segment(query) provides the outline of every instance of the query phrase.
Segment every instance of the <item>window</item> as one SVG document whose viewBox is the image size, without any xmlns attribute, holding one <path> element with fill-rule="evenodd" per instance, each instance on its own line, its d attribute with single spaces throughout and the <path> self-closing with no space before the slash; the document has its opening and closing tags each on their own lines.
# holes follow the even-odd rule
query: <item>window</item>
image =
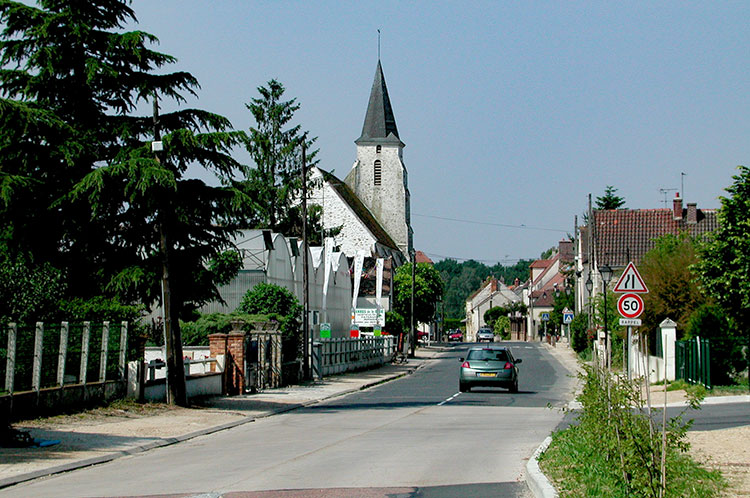
<svg viewBox="0 0 750 498">
<path fill-rule="evenodd" d="M 381 145 L 377 145 L 376 148 L 376 153 L 381 153 Z"/>
<path fill-rule="evenodd" d="M 377 159 L 374 163 L 374 184 L 378 186 L 381 185 L 381 161 Z"/>
</svg>

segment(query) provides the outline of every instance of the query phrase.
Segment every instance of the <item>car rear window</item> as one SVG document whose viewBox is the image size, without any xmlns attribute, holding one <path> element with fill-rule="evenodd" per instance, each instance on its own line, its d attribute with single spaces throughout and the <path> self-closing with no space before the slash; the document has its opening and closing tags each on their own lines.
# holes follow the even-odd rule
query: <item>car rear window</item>
<svg viewBox="0 0 750 498">
<path fill-rule="evenodd" d="M 479 350 L 477 349 L 475 350 L 470 350 L 468 355 L 467 360 L 487 360 L 504 361 L 508 361 L 508 356 L 507 351 L 503 350 L 491 349 L 483 349 Z"/>
</svg>

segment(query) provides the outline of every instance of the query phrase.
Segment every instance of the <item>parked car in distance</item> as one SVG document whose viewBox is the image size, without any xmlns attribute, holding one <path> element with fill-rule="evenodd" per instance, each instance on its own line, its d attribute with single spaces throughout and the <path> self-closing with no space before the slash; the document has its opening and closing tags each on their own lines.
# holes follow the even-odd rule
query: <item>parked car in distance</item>
<svg viewBox="0 0 750 498">
<path fill-rule="evenodd" d="M 461 342 L 463 339 L 463 334 L 460 330 L 456 329 L 456 330 L 451 331 L 447 339 L 451 342 Z"/>
<path fill-rule="evenodd" d="M 429 333 L 425 331 L 417 331 L 417 340 L 420 341 L 425 341 L 429 339 Z"/>
<path fill-rule="evenodd" d="M 494 342 L 494 333 L 491 329 L 487 328 L 480 328 L 477 333 L 476 342 L 481 342 L 485 341 L 488 342 Z"/>
<path fill-rule="evenodd" d="M 523 360 L 514 358 L 509 348 L 505 347 L 485 346 L 470 347 L 466 358 L 459 359 L 462 363 L 459 374 L 459 392 L 468 392 L 471 388 L 480 386 L 505 388 L 514 393 L 518 392 L 518 366 Z"/>
</svg>

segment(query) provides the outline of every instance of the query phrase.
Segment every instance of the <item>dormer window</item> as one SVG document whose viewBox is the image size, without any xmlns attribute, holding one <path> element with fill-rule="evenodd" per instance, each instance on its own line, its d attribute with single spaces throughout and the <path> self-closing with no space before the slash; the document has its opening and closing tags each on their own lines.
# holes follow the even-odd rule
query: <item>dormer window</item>
<svg viewBox="0 0 750 498">
<path fill-rule="evenodd" d="M 376 148 L 376 153 L 381 153 L 381 149 L 382 147 L 381 145 L 377 145 Z"/>
<path fill-rule="evenodd" d="M 381 185 L 381 161 L 377 159 L 374 163 L 374 185 L 378 186 Z"/>
</svg>

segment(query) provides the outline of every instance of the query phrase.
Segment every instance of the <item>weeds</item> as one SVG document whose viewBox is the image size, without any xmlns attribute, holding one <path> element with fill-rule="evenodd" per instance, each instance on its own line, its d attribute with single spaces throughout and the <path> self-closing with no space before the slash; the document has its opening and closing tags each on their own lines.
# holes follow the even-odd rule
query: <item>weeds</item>
<svg viewBox="0 0 750 498">
<path fill-rule="evenodd" d="M 584 388 L 578 399 L 583 407 L 577 424 L 553 435 L 553 442 L 540 459 L 541 468 L 555 483 L 562 496 L 655 497 L 716 497 L 725 484 L 719 472 L 704 470 L 687 455 L 688 446 L 685 436 L 691 422 L 684 422 L 681 415 L 658 424 L 655 419 L 662 420 L 661 410 L 653 410 L 644 403 L 637 383 L 617 378 L 594 367 L 586 366 L 582 377 Z M 691 406 L 698 406 L 700 397 L 699 393 L 689 396 Z"/>
</svg>

